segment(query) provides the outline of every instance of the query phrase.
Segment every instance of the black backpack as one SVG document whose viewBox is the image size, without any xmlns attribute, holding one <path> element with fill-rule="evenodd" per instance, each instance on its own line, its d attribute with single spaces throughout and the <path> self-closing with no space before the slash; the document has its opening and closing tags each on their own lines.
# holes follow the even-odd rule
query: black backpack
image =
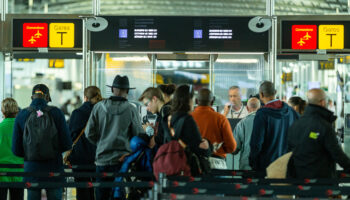
<svg viewBox="0 0 350 200">
<path fill-rule="evenodd" d="M 59 152 L 59 142 L 58 131 L 53 118 L 48 112 L 54 107 L 48 106 L 47 105 L 43 110 L 38 110 L 42 112 L 41 116 L 38 115 L 38 111 L 31 107 L 25 109 L 31 113 L 27 119 L 24 127 L 23 142 L 24 151 L 25 157 L 24 155 L 24 160 L 29 161 L 38 161 L 51 160 L 56 158 Z"/>
</svg>

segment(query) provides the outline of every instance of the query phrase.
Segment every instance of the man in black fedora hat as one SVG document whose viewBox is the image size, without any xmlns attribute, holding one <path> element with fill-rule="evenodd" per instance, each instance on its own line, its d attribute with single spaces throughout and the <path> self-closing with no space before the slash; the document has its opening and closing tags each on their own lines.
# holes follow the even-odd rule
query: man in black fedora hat
<svg viewBox="0 0 350 200">
<path fill-rule="evenodd" d="M 97 146 L 95 160 L 97 172 L 118 172 L 121 166 L 124 156 L 131 152 L 129 144 L 129 140 L 134 136 L 144 133 L 141 123 L 139 114 L 136 108 L 132 104 L 128 102 L 127 97 L 129 90 L 134 88 L 130 88 L 128 77 L 117 75 L 114 80 L 112 85 L 110 86 L 113 94 L 109 99 L 103 100 L 95 105 L 93 109 L 85 130 L 85 134 L 88 140 Z M 112 188 L 96 188 L 96 200 L 103 200 L 110 199 L 112 195 Z M 97 178 L 97 181 L 112 181 L 115 179 L 109 177 L 107 178 Z"/>
</svg>

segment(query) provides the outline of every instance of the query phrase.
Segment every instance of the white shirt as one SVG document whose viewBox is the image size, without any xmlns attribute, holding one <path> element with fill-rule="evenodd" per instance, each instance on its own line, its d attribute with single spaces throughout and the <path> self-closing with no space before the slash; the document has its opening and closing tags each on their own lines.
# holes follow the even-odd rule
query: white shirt
<svg viewBox="0 0 350 200">
<path fill-rule="evenodd" d="M 247 109 L 246 106 L 242 105 L 240 110 L 239 111 L 235 111 L 233 108 L 233 106 L 230 106 L 230 109 L 227 115 L 226 114 L 226 118 L 237 118 L 239 119 L 244 118 L 249 114 Z M 224 110 L 220 113 L 224 114 Z"/>
</svg>

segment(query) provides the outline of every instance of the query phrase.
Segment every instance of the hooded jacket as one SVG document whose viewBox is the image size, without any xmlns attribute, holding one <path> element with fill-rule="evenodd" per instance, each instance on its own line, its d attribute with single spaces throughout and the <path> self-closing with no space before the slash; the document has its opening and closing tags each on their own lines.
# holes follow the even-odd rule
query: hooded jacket
<svg viewBox="0 0 350 200">
<path fill-rule="evenodd" d="M 129 103 L 126 98 L 113 96 L 111 98 L 101 101 L 95 105 L 89 118 L 85 132 L 85 136 L 89 141 L 97 146 L 95 160 L 96 166 L 102 166 L 115 165 L 119 164 L 119 158 L 126 153 L 131 153 L 129 142 L 132 137 L 144 132 L 144 131 L 141 125 L 141 119 L 137 110 L 136 107 Z"/>
<path fill-rule="evenodd" d="M 279 100 L 266 104 L 263 108 L 260 108 L 257 112 L 253 124 L 254 124 L 250 143 L 250 148 L 249 163 L 253 170 L 261 172 L 265 172 L 265 171 L 269 164 L 287 152 L 287 137 L 288 129 L 299 116 L 292 108 L 285 103 Z"/>
<path fill-rule="evenodd" d="M 295 178 L 336 178 L 336 163 L 338 163 L 346 170 L 350 170 L 350 160 L 343 151 L 340 146 L 336 137 L 336 133 L 332 127 L 332 124 L 336 118 L 330 110 L 317 105 L 309 104 L 306 108 L 303 116 L 290 127 L 288 135 L 288 149 L 294 151 L 291 160 L 292 165 L 289 164 L 288 173 L 291 176 Z"/>
</svg>

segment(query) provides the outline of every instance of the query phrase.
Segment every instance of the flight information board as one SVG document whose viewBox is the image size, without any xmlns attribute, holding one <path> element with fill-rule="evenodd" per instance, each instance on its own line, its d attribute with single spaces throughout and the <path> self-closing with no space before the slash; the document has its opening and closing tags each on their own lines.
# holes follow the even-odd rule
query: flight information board
<svg viewBox="0 0 350 200">
<path fill-rule="evenodd" d="M 339 50 L 350 49 L 350 38 L 345 36 L 350 34 L 350 21 L 282 21 L 281 38 L 281 44 L 282 50 L 314 50 L 318 49 L 331 50 Z"/>
<path fill-rule="evenodd" d="M 252 17 L 168 17 L 161 16 L 153 17 L 148 16 L 144 17 L 140 16 L 101 16 L 108 21 L 108 26 L 105 30 L 98 32 L 91 32 L 91 50 L 96 51 L 147 51 L 194 52 L 206 52 L 210 51 L 219 52 L 268 52 L 268 31 L 260 33 L 253 32 L 248 27 L 248 22 Z"/>
<path fill-rule="evenodd" d="M 63 50 L 66 49 L 82 48 L 82 19 L 13 19 L 12 42 L 13 48 L 43 48 Z"/>
</svg>

